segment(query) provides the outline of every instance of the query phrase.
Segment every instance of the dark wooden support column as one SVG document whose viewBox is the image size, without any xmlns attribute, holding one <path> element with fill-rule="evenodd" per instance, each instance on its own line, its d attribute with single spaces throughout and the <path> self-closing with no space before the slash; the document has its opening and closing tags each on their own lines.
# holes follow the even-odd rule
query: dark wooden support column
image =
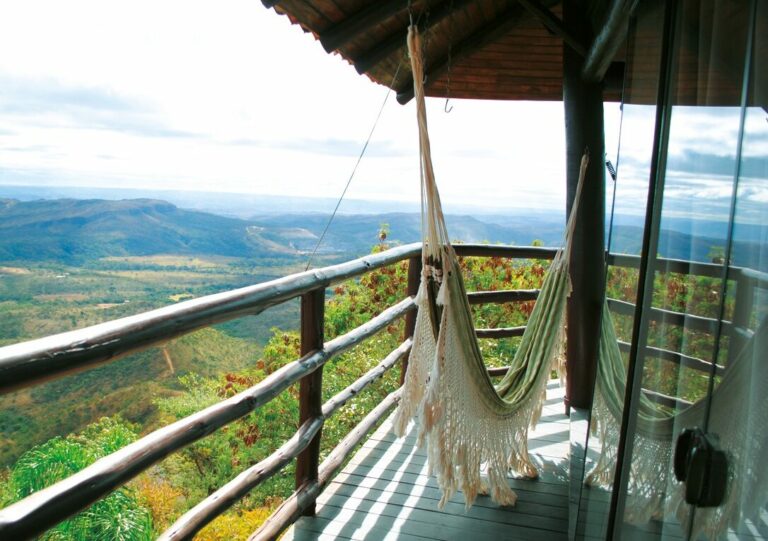
<svg viewBox="0 0 768 541">
<path fill-rule="evenodd" d="M 581 75 L 584 59 L 569 46 L 563 46 L 563 96 L 565 115 L 567 187 L 567 213 L 570 214 L 578 182 L 580 159 L 586 147 L 590 152 L 590 163 L 587 171 L 575 230 L 570 268 L 573 291 L 568 303 L 567 327 L 567 366 L 566 409 L 591 407 L 596 368 L 601 311 L 604 293 L 604 201 L 605 197 L 604 176 L 604 134 L 602 84 L 584 81 Z M 589 2 L 577 0 L 563 0 L 563 23 L 575 37 L 584 43 L 591 43 L 593 36 L 587 16 Z"/>
<path fill-rule="evenodd" d="M 414 296 L 418 293 L 421 278 L 422 262 L 421 256 L 410 257 L 408 265 L 407 295 Z M 405 316 L 405 326 L 404 339 L 412 338 L 414 334 L 417 314 L 417 310 L 412 310 Z M 400 384 L 403 385 L 408 366 L 408 355 L 403 357 L 400 376 Z"/>
<path fill-rule="evenodd" d="M 324 310 L 325 288 L 321 287 L 303 295 L 301 299 L 301 356 L 323 348 L 324 340 Z M 319 368 L 305 377 L 300 382 L 300 390 L 299 405 L 300 413 L 299 426 L 309 419 L 322 416 L 322 365 Z M 318 471 L 321 434 L 322 428 L 315 436 L 305 450 L 297 457 L 295 477 L 295 484 L 297 489 L 306 484 L 318 481 Z M 312 502 L 303 512 L 303 516 L 314 516 L 316 503 Z"/>
</svg>

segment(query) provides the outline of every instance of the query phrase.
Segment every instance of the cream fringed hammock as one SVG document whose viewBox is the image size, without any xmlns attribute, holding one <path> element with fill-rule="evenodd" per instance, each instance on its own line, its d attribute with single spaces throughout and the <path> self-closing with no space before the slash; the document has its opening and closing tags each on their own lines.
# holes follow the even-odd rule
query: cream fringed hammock
<svg viewBox="0 0 768 541">
<path fill-rule="evenodd" d="M 427 443 L 430 468 L 443 492 L 441 507 L 460 488 L 469 507 L 477 496 L 487 490 L 494 501 L 504 505 L 513 505 L 517 497 L 508 485 L 507 474 L 509 469 L 534 478 L 538 472 L 528 456 L 527 441 L 528 427 L 535 424 L 540 414 L 547 381 L 560 356 L 564 314 L 570 287 L 568 268 L 570 239 L 587 159 L 582 160 L 581 177 L 565 238 L 565 246 L 554 258 L 509 371 L 497 386 L 493 385 L 487 373 L 475 335 L 470 308 L 455 253 L 448 236 L 432 165 L 424 99 L 420 39 L 412 26 L 408 34 L 408 47 L 411 58 L 420 141 L 422 201 L 422 227 L 425 237 L 421 283 L 416 299 L 418 310 L 413 344 L 400 405 L 395 415 L 394 428 L 396 434 L 402 437 L 412 417 L 419 417 L 419 443 Z M 488 487 L 481 480 L 481 465 L 486 465 Z M 435 308 L 435 302 L 442 308 L 440 316 Z"/>
</svg>

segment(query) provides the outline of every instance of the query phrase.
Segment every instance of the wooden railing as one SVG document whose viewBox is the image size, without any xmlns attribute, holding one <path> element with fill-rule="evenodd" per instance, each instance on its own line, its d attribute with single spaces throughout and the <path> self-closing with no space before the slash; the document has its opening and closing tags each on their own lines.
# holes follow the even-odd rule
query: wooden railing
<svg viewBox="0 0 768 541">
<path fill-rule="evenodd" d="M 768 274 L 750 269 L 730 266 L 728 270 L 729 289 L 735 285 L 736 291 L 733 313 L 733 321 L 720 321 L 714 318 L 656 308 L 650 310 L 649 317 L 651 321 L 704 332 L 716 338 L 719 328 L 721 335 L 729 337 L 728 364 L 732 361 L 752 335 L 749 325 L 749 319 L 754 307 L 754 293 L 756 288 L 768 288 Z M 707 360 L 656 347 L 646 346 L 642 352 L 644 356 L 657 358 L 677 365 L 707 373 L 714 373 L 720 377 L 724 374 L 727 367 L 716 363 L 716 359 Z M 721 279 L 723 275 L 723 264 L 696 262 L 675 259 L 657 258 L 653 270 L 659 272 L 698 276 Z M 690 401 L 646 389 L 641 389 L 646 397 L 662 405 L 679 410 L 691 405 Z M 620 254 L 607 254 L 606 264 L 627 268 L 639 268 L 640 257 Z M 635 304 L 621 300 L 608 298 L 608 304 L 613 313 L 633 317 L 635 313 Z M 619 346 L 622 351 L 629 352 L 630 343 L 619 340 Z"/>
<path fill-rule="evenodd" d="M 415 320 L 413 297 L 419 285 L 421 244 L 410 244 L 341 264 L 296 274 L 269 282 L 196 299 L 87 328 L 0 348 L 0 394 L 91 368 L 204 327 L 247 315 L 252 315 L 296 297 L 301 297 L 301 358 L 287 364 L 243 392 L 149 434 L 67 478 L 0 511 L 0 539 L 23 539 L 35 537 L 125 484 L 158 461 L 259 408 L 293 385 L 299 383 L 300 418 L 298 431 L 269 457 L 250 467 L 184 514 L 160 538 L 186 540 L 265 480 L 296 458 L 296 490 L 252 537 L 256 539 L 273 539 L 302 514 L 313 514 L 315 500 L 351 452 L 399 400 L 399 390 L 390 394 L 319 463 L 320 440 L 324 421 L 401 360 L 407 359 Z M 327 342 L 323 338 L 325 291 L 330 285 L 409 259 L 407 297 L 364 324 Z M 321 402 L 323 365 L 332 358 L 367 339 L 405 315 L 407 323 L 404 341 L 374 368 L 325 403 Z M 480 245 L 456 245 L 456 252 L 464 256 L 552 259 L 557 251 L 547 248 Z M 535 299 L 539 291 L 531 290 L 471 293 L 471 303 L 523 301 Z M 506 329 L 478 329 L 477 336 L 498 337 L 521 335 L 525 327 Z"/>
<path fill-rule="evenodd" d="M 183 448 L 259 408 L 296 383 L 300 384 L 300 418 L 297 432 L 269 457 L 250 467 L 184 514 L 160 538 L 165 539 L 188 539 L 258 485 L 296 458 L 296 490 L 254 534 L 251 539 L 273 539 L 303 514 L 313 514 L 315 500 L 354 449 L 399 400 L 399 389 L 386 397 L 333 450 L 322 463 L 318 461 L 323 422 L 402 359 L 402 375 L 410 348 L 415 319 L 414 300 L 420 277 L 420 244 L 410 244 L 341 264 L 288 276 L 277 280 L 193 300 L 79 330 L 0 348 L 0 393 L 5 393 L 106 363 L 201 328 L 246 315 L 252 315 L 296 297 L 301 297 L 301 358 L 284 365 L 257 384 L 232 397 L 153 432 L 71 476 L 0 511 L 0 539 L 23 539 L 35 537 L 115 490 L 173 452 Z M 325 293 L 328 286 L 407 259 L 409 263 L 407 297 L 364 324 L 327 342 L 323 338 Z M 323 365 L 335 356 L 359 344 L 405 315 L 406 320 L 404 341 L 371 370 L 324 404 L 321 399 Z M 457 255 L 527 259 L 552 259 L 557 251 L 549 248 L 481 245 L 456 245 Z M 537 289 L 469 293 L 471 304 L 527 301 L 537 298 Z M 703 370 L 711 364 L 677 353 L 649 348 L 650 352 L 669 361 Z M 476 330 L 479 338 L 501 338 L 521 335 L 526 327 Z M 670 266 L 709 277 L 711 266 L 671 261 Z M 740 269 L 745 284 L 768 284 L 765 275 Z M 635 266 L 633 257 L 609 256 L 611 264 Z M 743 292 L 740 284 L 737 302 L 752 302 L 750 294 Z M 506 368 L 489 369 L 492 376 L 504 375 Z M 732 329 L 746 329 L 746 323 L 733 321 Z M 668 404 L 675 398 L 660 396 L 655 399 Z M 659 315 L 675 321 L 678 315 Z"/>
</svg>

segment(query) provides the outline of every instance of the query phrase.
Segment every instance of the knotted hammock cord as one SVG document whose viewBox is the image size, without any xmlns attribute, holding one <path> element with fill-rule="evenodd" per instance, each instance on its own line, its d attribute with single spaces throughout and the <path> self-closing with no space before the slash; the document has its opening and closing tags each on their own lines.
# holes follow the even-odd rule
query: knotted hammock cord
<svg viewBox="0 0 768 541">
<path fill-rule="evenodd" d="M 527 441 L 528 426 L 534 426 L 539 417 L 550 372 L 560 366 L 565 308 L 570 289 L 568 266 L 570 240 L 574 226 L 588 158 L 583 157 L 575 202 L 566 229 L 564 246 L 554 258 L 509 371 L 496 387 L 490 380 L 475 335 L 471 312 L 456 256 L 448 235 L 434 173 L 427 125 L 420 38 L 416 29 L 411 27 L 408 34 L 408 46 L 411 59 L 420 143 L 420 172 L 422 192 L 423 270 L 416 301 L 419 308 L 402 398 L 394 420 L 395 434 L 404 435 L 410 419 L 417 417 L 419 444 L 427 444 L 429 464 L 443 493 L 441 507 L 460 488 L 464 494 L 467 506 L 471 505 L 478 494 L 488 491 L 496 503 L 512 505 L 517 498 L 506 480 L 509 468 L 528 477 L 537 477 L 538 471 L 528 456 Z M 430 301 L 443 307 L 438 326 L 432 319 L 439 311 L 433 310 Z M 435 299 L 429 292 L 432 283 L 440 287 Z M 487 483 L 481 478 L 481 466 L 486 470 Z"/>
<path fill-rule="evenodd" d="M 455 252 L 449 239 L 433 169 L 426 114 L 421 43 L 417 28 L 411 25 L 408 35 L 419 135 L 422 201 L 423 269 L 416 301 L 418 308 L 413 341 L 401 400 L 392 422 L 395 434 L 403 437 L 411 420 L 417 420 L 418 446 L 427 445 L 428 464 L 442 492 L 441 507 L 460 489 L 469 508 L 480 493 L 487 493 L 500 505 L 514 505 L 516 497 L 507 480 L 508 470 L 533 478 L 538 474 L 528 455 L 527 434 L 539 418 L 550 372 L 556 369 L 563 373 L 564 310 L 571 290 L 568 266 L 573 232 L 589 156 L 583 156 L 575 200 L 566 229 L 563 246 L 557 253 L 546 276 L 509 371 L 495 387 L 487 373 L 476 338 L 471 312 Z M 672 445 L 681 428 L 701 425 L 707 402 L 701 401 L 679 413 L 668 412 L 641 394 L 625 520 L 640 523 L 674 513 L 685 527 L 691 524 L 693 537 L 702 533 L 713 539 L 746 518 L 756 515 L 768 499 L 768 420 L 764 414 L 768 409 L 768 364 L 763 357 L 768 348 L 765 320 L 728 369 L 713 396 L 709 431 L 720 435 L 722 446 L 729 454 L 729 491 L 723 506 L 696 510 L 693 521 L 689 520 L 692 507 L 684 503 L 684 485 L 676 481 L 672 473 Z M 626 372 L 609 310 L 604 303 L 592 427 L 602 447 L 600 458 L 585 480 L 588 485 L 609 485 L 613 479 L 626 381 Z M 484 467 L 488 481 L 480 477 Z M 439 286 L 438 295 L 430 293 Z"/>
</svg>

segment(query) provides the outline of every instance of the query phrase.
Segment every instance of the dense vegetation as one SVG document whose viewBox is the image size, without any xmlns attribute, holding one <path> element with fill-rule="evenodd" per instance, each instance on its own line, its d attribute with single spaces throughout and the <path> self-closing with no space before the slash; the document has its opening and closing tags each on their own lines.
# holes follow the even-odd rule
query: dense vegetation
<svg viewBox="0 0 768 541">
<path fill-rule="evenodd" d="M 183 389 L 178 377 L 191 372 L 207 377 L 248 366 L 269 338 L 273 327 L 293 328 L 298 320 L 297 303 L 288 303 L 257 316 L 245 317 L 192 334 L 96 369 L 0 397 L 0 466 L 9 464 L 24 451 L 54 436 L 76 432 L 103 416 L 119 415 L 142 426 L 154 423 L 158 414 L 154 398 L 173 395 Z M 298 270 L 296 262 L 272 262 L 205 256 L 132 256 L 100 259 L 78 267 L 49 263 L 17 263 L 13 266 L 0 266 L 0 345 L 36 338 L 138 313 L 182 300 L 271 279 Z"/>
<path fill-rule="evenodd" d="M 720 279 L 663 272 L 657 272 L 654 282 L 652 306 L 656 308 L 715 319 L 719 317 L 721 294 Z M 709 374 L 703 371 L 669 362 L 649 355 L 644 361 L 643 387 L 671 396 L 694 402 L 704 397 L 707 391 Z M 648 333 L 648 345 L 654 347 L 676 352 L 707 361 L 711 361 L 715 353 L 715 338 L 709 332 L 652 321 Z M 636 301 L 638 274 L 636 269 L 609 267 L 606 291 L 607 297 L 632 302 Z M 630 342 L 632 337 L 632 316 L 613 314 L 619 340 Z M 734 283 L 730 281 L 725 306 L 724 320 L 732 320 L 734 308 Z M 728 338 L 723 336 L 718 351 L 718 364 L 725 364 L 728 352 Z"/>
<path fill-rule="evenodd" d="M 152 527 L 135 530 L 153 535 L 168 527 L 180 514 L 247 467 L 268 455 L 296 431 L 298 418 L 297 388 L 292 388 L 264 407 L 174 455 L 130 484 L 121 498 L 130 498 L 138 516 L 149 517 L 144 523 Z M 250 386 L 299 355 L 299 341 L 297 332 L 275 328 L 262 350 L 249 342 L 227 336 L 223 331 L 210 330 L 188 336 L 164 347 L 173 356 L 180 356 L 179 350 L 201 348 L 199 352 L 185 355 L 191 367 L 205 357 L 206 350 L 235 362 L 231 370 L 221 370 L 224 364 L 219 363 L 220 374 L 189 369 L 176 380 L 176 388 L 140 396 L 152 410 L 152 415 L 138 416 L 143 433 L 188 415 Z M 407 268 L 405 262 L 342 284 L 330 290 L 326 310 L 325 337 L 330 338 L 347 332 L 405 296 Z M 203 539 L 231 539 L 246 537 L 293 488 L 293 468 L 289 467 L 255 490 L 231 511 L 213 523 L 201 534 Z M 329 363 L 324 370 L 324 400 L 340 391 L 376 364 L 402 341 L 404 331 L 401 321 Z M 547 262 L 513 262 L 496 258 L 482 259 L 468 258 L 463 263 L 467 271 L 467 286 L 472 289 L 533 288 L 540 286 Z M 324 425 L 322 450 L 323 456 L 384 397 L 395 388 L 399 374 L 393 370 L 358 396 Z M 137 427 L 117 416 L 82 428 L 80 434 L 54 438 L 29 450 L 7 471 L 4 493 L 5 504 L 24 495 L 15 488 L 14 481 L 33 456 L 38 463 L 59 460 L 55 452 L 61 441 L 81 441 L 106 423 L 134 436 Z M 477 306 L 475 313 L 478 326 L 524 325 L 533 303 Z M 81 390 L 92 388 L 102 368 L 56 383 L 63 386 L 57 393 L 49 386 L 47 398 L 72 396 L 73 403 L 65 403 L 75 409 Z M 482 342 L 489 364 L 504 364 L 514 352 L 518 339 Z M 72 472 L 96 458 L 98 453 L 91 452 L 86 460 L 72 462 L 67 466 Z M 85 539 L 74 526 L 64 524 L 73 539 Z M 34 420 L 40 422 L 40 417 L 16 420 L 21 425 Z M 133 376 L 122 374 L 121 381 L 129 381 Z M 141 371 L 134 376 L 139 379 L 147 373 Z M 96 513 L 96 506 L 82 515 Z"/>
<path fill-rule="evenodd" d="M 96 460 L 121 448 L 135 440 L 137 435 L 134 427 L 117 418 L 105 418 L 88 426 L 82 433 L 70 435 L 64 438 L 56 437 L 30 450 L 19 459 L 8 473 L 5 483 L 0 486 L 0 504 L 5 504 L 25 497 L 34 492 L 76 473 Z M 140 500 L 134 487 L 123 487 L 96 503 L 87 510 L 49 530 L 43 538 L 52 540 L 59 539 L 101 539 L 119 541 L 148 540 L 152 533 L 152 512 Z"/>
</svg>

